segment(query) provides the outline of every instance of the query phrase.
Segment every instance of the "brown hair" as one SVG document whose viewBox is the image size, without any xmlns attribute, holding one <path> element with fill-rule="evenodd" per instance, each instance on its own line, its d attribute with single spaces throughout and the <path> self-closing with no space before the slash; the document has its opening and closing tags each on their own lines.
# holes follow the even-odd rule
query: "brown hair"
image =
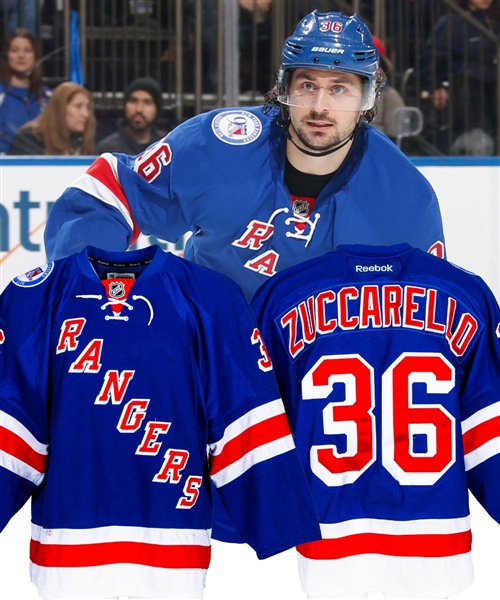
<svg viewBox="0 0 500 600">
<path fill-rule="evenodd" d="M 29 95 L 34 94 L 38 100 L 42 99 L 43 86 L 42 77 L 42 67 L 40 61 L 41 52 L 39 43 L 33 34 L 28 29 L 22 28 L 17 28 L 6 38 L 0 63 L 0 80 L 4 82 L 5 86 L 9 88 L 11 84 L 11 80 L 13 72 L 8 62 L 8 53 L 12 42 L 16 37 L 24 38 L 28 40 L 34 52 L 35 64 L 32 72 L 29 77 Z"/>
<path fill-rule="evenodd" d="M 65 82 L 57 86 L 45 108 L 38 117 L 22 126 L 21 130 L 28 128 L 32 129 L 34 135 L 44 142 L 45 154 L 50 155 L 62 155 L 73 154 L 78 147 L 81 155 L 90 155 L 95 154 L 95 139 L 96 121 L 94 113 L 92 95 L 87 89 L 73 82 Z M 81 143 L 75 145 L 75 140 L 67 126 L 66 119 L 66 107 L 77 93 L 84 93 L 90 101 L 90 115 L 84 132 L 81 137 Z"/>
</svg>

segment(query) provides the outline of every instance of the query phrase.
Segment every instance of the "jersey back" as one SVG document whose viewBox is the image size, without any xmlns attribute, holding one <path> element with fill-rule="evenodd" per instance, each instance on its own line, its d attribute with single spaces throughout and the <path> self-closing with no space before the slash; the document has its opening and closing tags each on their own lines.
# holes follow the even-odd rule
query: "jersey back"
<svg viewBox="0 0 500 600">
<path fill-rule="evenodd" d="M 500 370 L 499 309 L 492 294 L 481 280 L 441 260 L 404 245 L 387 249 L 347 246 L 281 275 L 258 291 L 253 304 L 278 380 L 300 456 L 316 502 L 322 530 L 322 540 L 298 547 L 301 583 L 309 595 L 382 591 L 413 596 L 448 596 L 466 587 L 472 581 L 471 550 L 468 498 L 469 487 L 494 518 L 500 522 L 500 499 L 495 481 L 500 467 Z"/>
</svg>

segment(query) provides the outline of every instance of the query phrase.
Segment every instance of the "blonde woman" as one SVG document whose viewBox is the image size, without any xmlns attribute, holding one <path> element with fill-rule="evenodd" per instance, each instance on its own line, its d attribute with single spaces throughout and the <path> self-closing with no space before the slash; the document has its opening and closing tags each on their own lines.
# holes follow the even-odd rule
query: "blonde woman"
<svg viewBox="0 0 500 600">
<path fill-rule="evenodd" d="M 8 152 L 11 155 L 95 155 L 95 137 L 96 121 L 93 109 L 93 101 L 90 92 L 78 84 L 70 82 L 64 82 L 55 89 L 45 109 L 38 117 L 24 125 L 17 133 Z"/>
</svg>

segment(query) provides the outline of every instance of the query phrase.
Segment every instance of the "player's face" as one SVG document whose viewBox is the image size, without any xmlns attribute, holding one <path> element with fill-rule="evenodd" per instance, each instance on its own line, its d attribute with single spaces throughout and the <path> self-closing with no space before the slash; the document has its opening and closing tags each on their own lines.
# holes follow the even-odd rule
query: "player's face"
<svg viewBox="0 0 500 600">
<path fill-rule="evenodd" d="M 132 93 L 125 105 L 125 117 L 130 127 L 135 131 L 143 131 L 149 128 L 156 118 L 157 114 L 157 107 L 152 97 L 148 92 L 141 90 L 137 90 Z"/>
<path fill-rule="evenodd" d="M 90 101 L 86 94 L 78 91 L 73 97 L 66 107 L 66 120 L 69 131 L 75 133 L 83 133 L 85 129 L 91 114 L 90 107 Z"/>
<path fill-rule="evenodd" d="M 348 138 L 354 129 L 362 113 L 354 109 L 362 103 L 362 91 L 361 78 L 353 74 L 311 69 L 296 69 L 292 74 L 288 92 L 291 98 L 299 98 L 296 102 L 288 107 L 291 121 L 291 134 L 295 132 L 296 136 L 305 148 L 317 151 L 323 151 L 333 148 Z M 348 97 L 355 100 L 346 101 Z"/>
<path fill-rule="evenodd" d="M 8 64 L 13 71 L 17 73 L 25 73 L 32 70 L 35 65 L 35 53 L 30 41 L 28 39 L 21 37 L 14 37 L 11 42 L 8 51 Z"/>
<path fill-rule="evenodd" d="M 469 8 L 472 10 L 488 10 L 492 4 L 494 0 L 469 0 Z"/>
</svg>

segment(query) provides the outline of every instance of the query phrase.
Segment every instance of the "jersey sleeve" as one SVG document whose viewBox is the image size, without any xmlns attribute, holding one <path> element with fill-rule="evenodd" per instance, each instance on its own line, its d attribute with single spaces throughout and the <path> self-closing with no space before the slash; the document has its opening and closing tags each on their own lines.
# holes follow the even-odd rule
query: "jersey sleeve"
<svg viewBox="0 0 500 600">
<path fill-rule="evenodd" d="M 293 390 L 301 383 L 297 383 L 298 371 L 294 368 L 294 364 L 289 358 L 289 351 L 284 342 L 280 327 L 276 325 L 276 306 L 273 300 L 275 287 L 275 282 L 271 280 L 261 286 L 252 299 L 250 305 L 256 320 L 259 329 L 266 344 L 266 348 L 273 363 L 273 368 L 284 403 L 292 433 L 296 432 L 297 408 L 294 403 L 287 402 L 287 399 L 297 397 Z"/>
<path fill-rule="evenodd" d="M 464 457 L 469 489 L 491 516 L 500 524 L 500 310 L 494 296 L 484 285 L 486 298 L 485 319 L 484 326 L 475 346 L 470 350 L 474 353 L 466 367 L 466 375 L 461 396 L 462 400 L 462 429 Z"/>
<path fill-rule="evenodd" d="M 426 210 L 424 210 L 422 216 L 423 222 L 421 227 L 417 228 L 418 234 L 422 236 L 419 244 L 415 246 L 439 258 L 446 259 L 446 251 L 445 240 L 439 203 L 434 191 L 431 187 L 430 192 L 430 199 Z"/>
<path fill-rule="evenodd" d="M 19 510 L 44 480 L 48 456 L 49 443 L 48 410 L 49 336 L 46 324 L 50 319 L 39 319 L 40 306 L 45 310 L 50 310 L 48 304 L 41 302 L 42 296 L 37 288 L 22 289 L 11 283 L 0 297 L 0 531 L 4 528 L 13 515 Z"/>
<path fill-rule="evenodd" d="M 170 188 L 170 171 L 172 167 L 173 153 L 167 139 L 161 139 L 138 156 L 132 157 L 118 153 L 105 153 L 94 162 L 85 173 L 63 192 L 50 211 L 44 236 L 46 252 L 50 261 L 78 252 L 89 244 L 111 251 L 124 251 L 135 242 L 141 232 L 174 242 L 189 229 L 178 201 Z"/>
<path fill-rule="evenodd" d="M 204 333 L 204 345 L 200 362 L 204 380 L 209 422 L 209 452 L 211 477 L 234 525 L 241 538 L 254 548 L 260 559 L 297 545 L 302 538 L 319 539 L 320 533 L 314 502 L 300 463 L 266 349 L 244 296 L 234 283 L 230 282 L 222 301 L 218 303 L 209 331 Z"/>
</svg>

